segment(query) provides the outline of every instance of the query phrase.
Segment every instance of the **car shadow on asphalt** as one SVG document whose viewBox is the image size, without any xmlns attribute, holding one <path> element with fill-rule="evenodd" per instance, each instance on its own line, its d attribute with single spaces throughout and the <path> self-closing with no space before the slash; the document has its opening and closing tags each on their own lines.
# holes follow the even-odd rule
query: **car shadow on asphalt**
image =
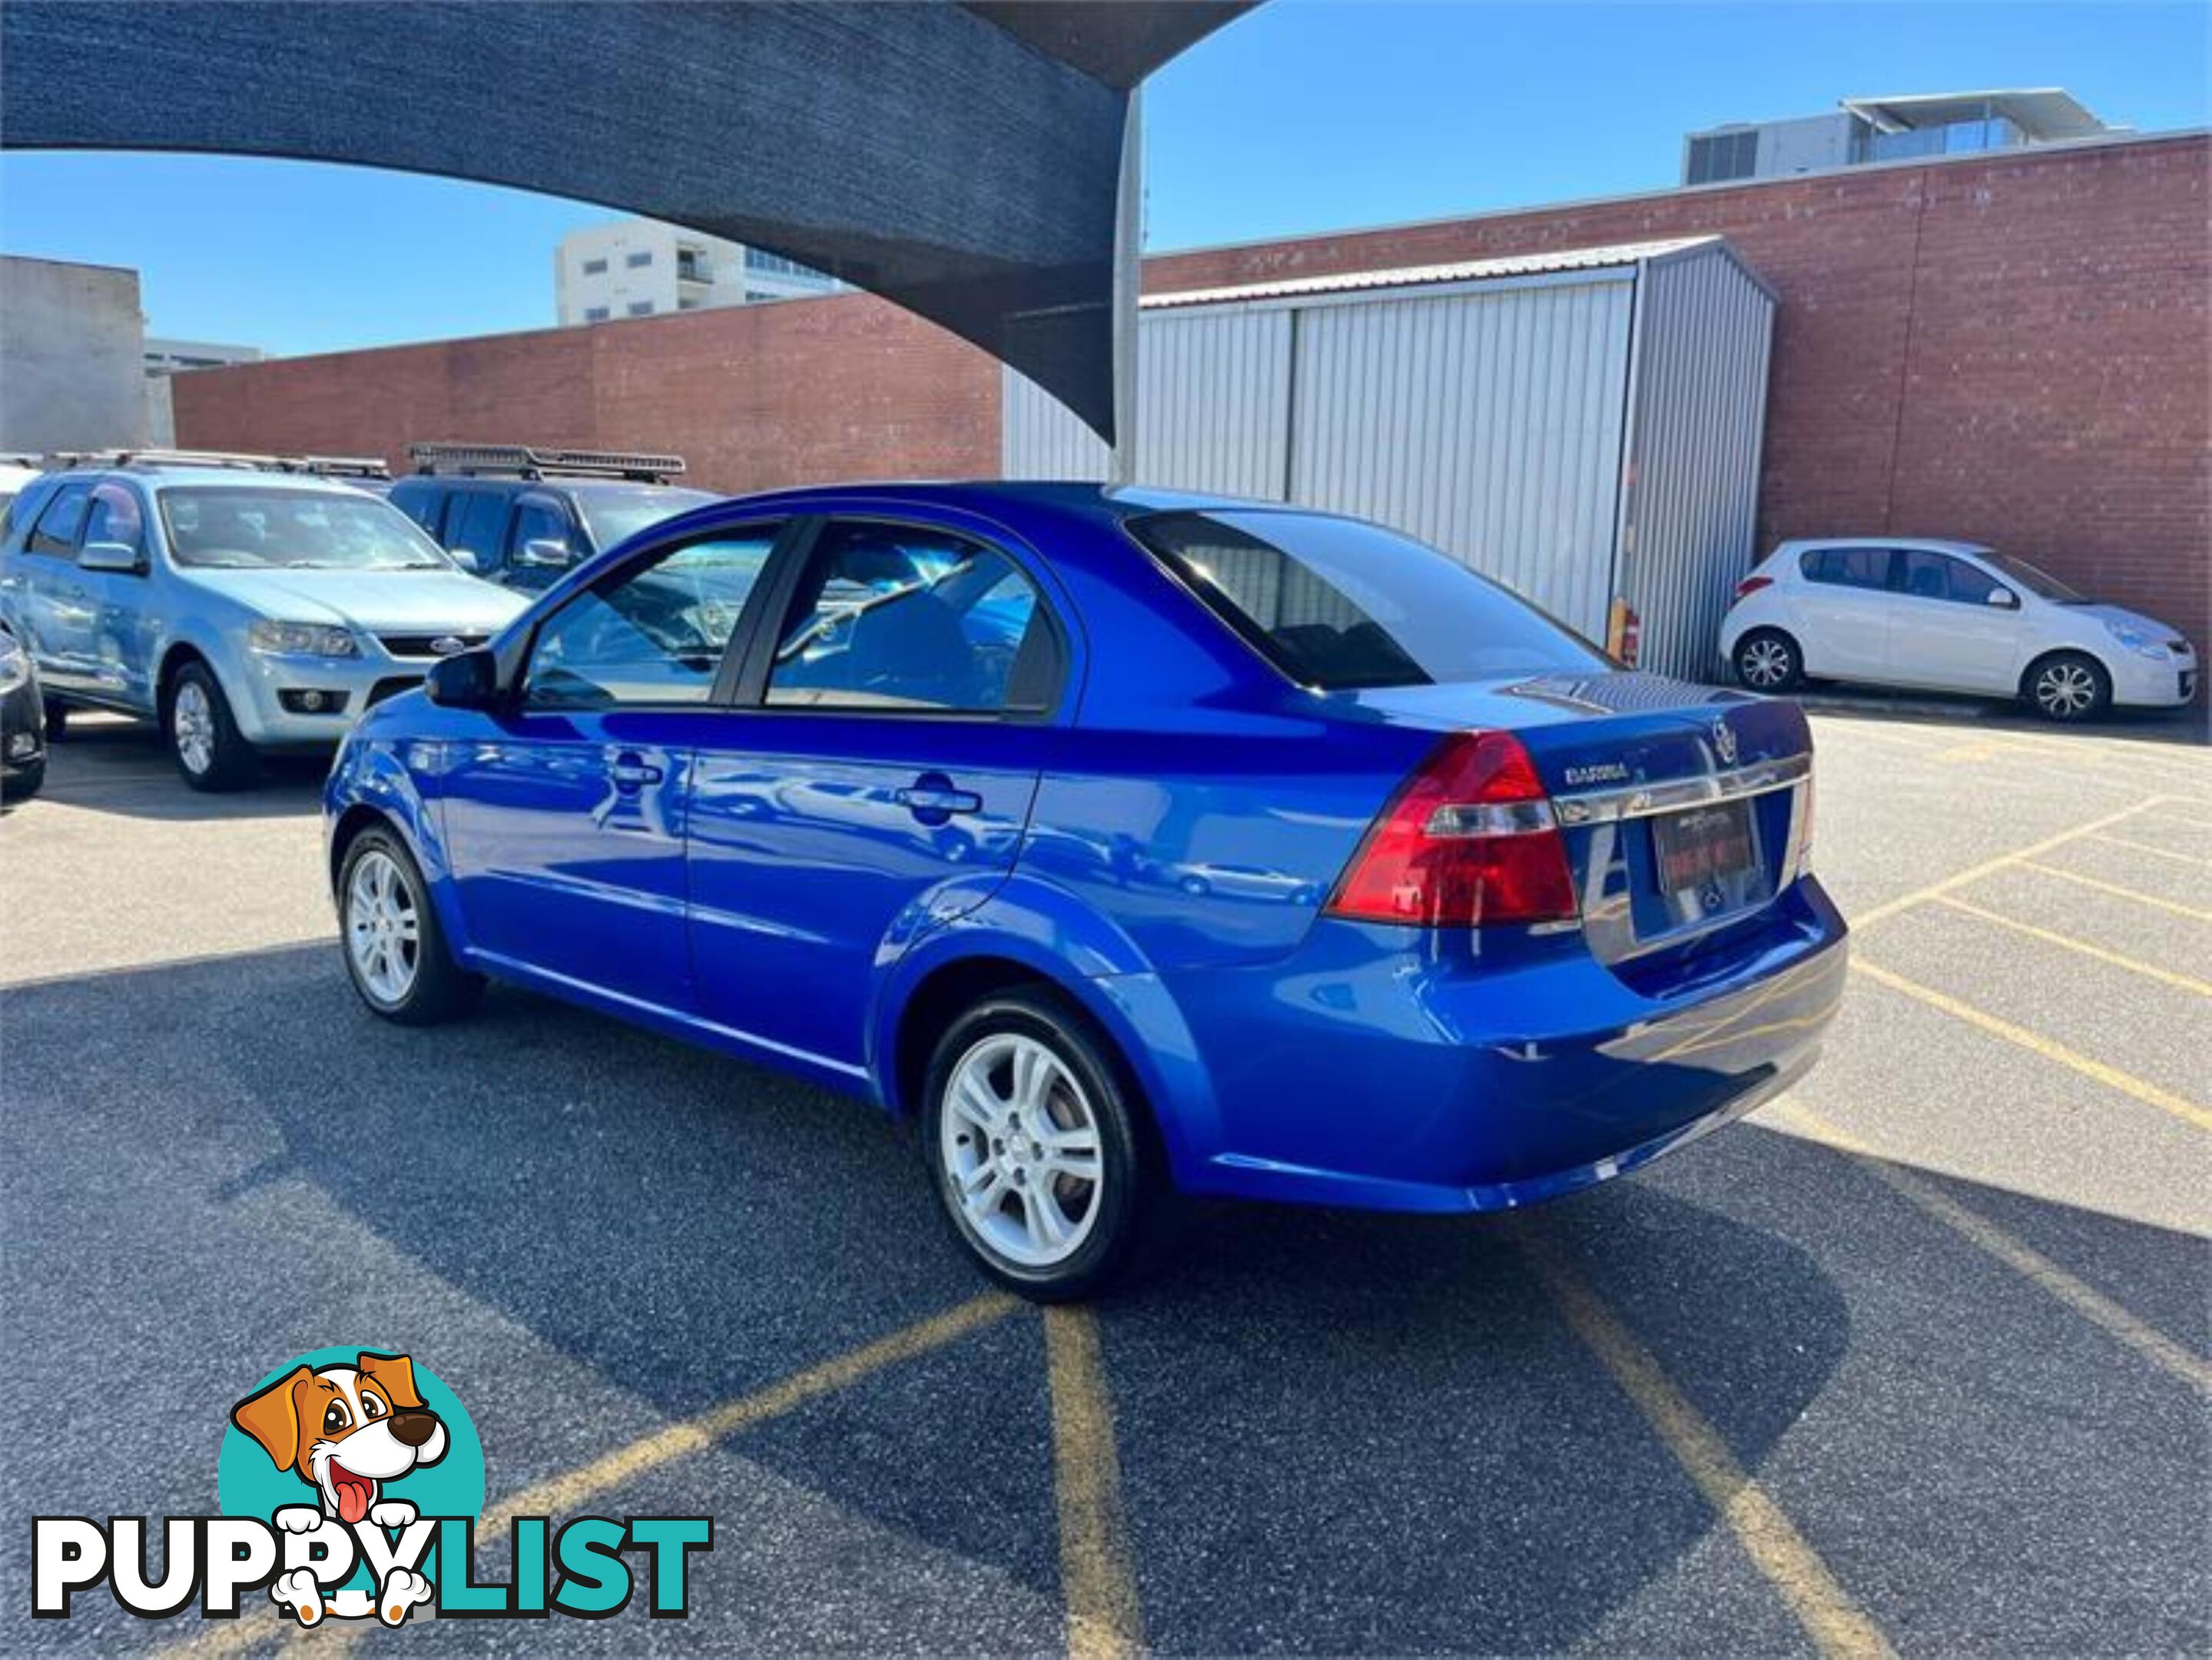
<svg viewBox="0 0 2212 1660">
<path fill-rule="evenodd" d="M 215 794 L 195 791 L 185 782 L 154 726 L 115 717 L 73 716 L 66 736 L 51 743 L 46 785 L 33 802 L 10 805 L 10 811 L 36 810 L 38 802 L 63 803 L 77 809 L 141 819 L 170 822 L 303 816 L 319 812 L 322 785 L 330 770 L 330 756 L 322 752 L 264 755 L 258 781 L 242 790 Z"/>
<path fill-rule="evenodd" d="M 1150 1638 L 1160 1648 L 1208 1651 L 1549 1650 L 1586 1638 L 1635 1648 L 1643 1620 L 1681 1595 L 1747 1651 L 1799 1641 L 1774 1593 L 1735 1559 L 1705 1563 L 1683 1592 L 1679 1565 L 1712 1548 L 1715 1517 L 1617 1383 L 1568 1328 L 1522 1254 L 1535 1229 L 1656 1354 L 1756 1480 L 1811 1415 L 1850 1410 L 1835 1382 L 1847 1367 L 1982 1370 L 1987 1256 L 1909 1209 L 1843 1154 L 1741 1126 L 1679 1156 L 1700 1181 L 1631 1180 L 1527 1218 L 1419 1220 L 1252 1207 L 1207 1211 L 1165 1274 L 1100 1307 L 1129 1529 Z M 143 1188 L 246 1219 L 271 1190 L 310 1193 L 478 1303 L 673 1419 L 750 1391 L 976 1295 L 981 1284 L 945 1236 L 912 1145 L 863 1106 L 529 994 L 494 990 L 477 1018 L 444 1029 L 394 1029 L 359 1008 L 331 946 L 44 983 L 8 993 L 3 1253 L 20 1284 L 64 1269 L 124 1298 L 137 1265 L 179 1249 L 149 1215 Z M 862 1515 L 1054 1594 L 1058 1582 L 1048 1399 L 1035 1322 L 1019 1319 L 747 1432 L 728 1450 Z M 2126 1302 L 2143 1286 L 2202 1286 L 2202 1244 L 2156 1229 L 1921 1173 Z M 222 1369 L 251 1377 L 265 1365 L 216 1262 L 200 1293 L 167 1274 L 160 1319 L 88 1322 L 80 1353 L 20 1347 L 11 1398 L 41 1399 L 44 1376 L 97 1376 L 121 1322 L 140 1367 L 161 1374 L 167 1346 L 239 1345 Z M 1979 1437 L 2031 1435 L 2048 1403 L 2006 1398 L 2030 1417 L 1974 1419 L 1964 1445 L 1909 1417 L 1855 1427 L 1910 1464 L 1917 1432 L 1971 1472 Z M 2083 1348 L 2085 1327 L 2056 1301 L 2006 1282 L 2006 1341 L 2062 1359 Z M 190 1129 L 198 1114 L 270 1149 L 213 1180 L 147 1156 Z M 1890 1267 L 1929 1297 L 1888 1310 L 1904 1329 L 1864 1332 L 1840 1279 Z M 286 1317 L 343 1333 L 361 1329 L 360 1287 L 294 1280 Z M 2080 1386 L 2145 1436 L 2175 1415 L 2137 1403 L 2125 1356 Z M 43 1220 L 60 1207 L 112 1262 L 48 1262 Z M 2138 1511 L 2124 1537 L 2197 1537 L 2179 1492 Z M 2005 1540 L 1984 1529 L 1990 1604 L 2007 1596 Z M 269 1256 L 282 1261 L 300 1205 L 268 1207 Z M 1849 1496 L 1850 1526 L 1880 1529 L 1878 1492 Z M 1925 1522 L 1897 1517 L 1899 1550 Z M 2039 1495 L 1983 1495 L 1994 1511 Z"/>
</svg>

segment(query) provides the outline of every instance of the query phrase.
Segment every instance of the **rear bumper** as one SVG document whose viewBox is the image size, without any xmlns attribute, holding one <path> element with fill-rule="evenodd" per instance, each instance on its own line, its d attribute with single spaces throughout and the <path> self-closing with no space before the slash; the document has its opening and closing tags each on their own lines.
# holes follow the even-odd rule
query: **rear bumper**
<svg viewBox="0 0 2212 1660">
<path fill-rule="evenodd" d="M 1690 969 L 1671 992 L 1641 993 L 1579 949 L 1494 952 L 1494 962 L 1423 958 L 1405 949 L 1406 932 L 1323 921 L 1297 958 L 1269 971 L 1195 976 L 1170 983 L 1213 1085 L 1204 1128 L 1180 1125 L 1177 1182 L 1191 1192 L 1401 1211 L 1459 1213 L 1509 1208 L 1563 1195 L 1639 1167 L 1747 1112 L 1805 1073 L 1840 1002 L 1848 958 L 1844 921 L 1809 878 L 1785 894 L 1756 940 L 1739 943 L 1731 963 L 1702 984 Z"/>
</svg>

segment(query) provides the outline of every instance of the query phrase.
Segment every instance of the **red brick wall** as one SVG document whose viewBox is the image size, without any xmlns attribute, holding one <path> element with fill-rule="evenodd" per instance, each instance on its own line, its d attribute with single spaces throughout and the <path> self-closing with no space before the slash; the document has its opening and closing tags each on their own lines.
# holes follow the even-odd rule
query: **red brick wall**
<svg viewBox="0 0 2212 1660">
<path fill-rule="evenodd" d="M 1761 544 L 1792 535 L 1895 532 L 1981 538 L 2023 554 L 2106 597 L 2148 611 L 2212 644 L 2212 244 L 2207 195 L 2212 140 L 2183 137 L 1849 173 L 1159 257 L 1146 262 L 1146 288 L 1157 291 L 1717 232 L 1727 234 L 1780 292 L 1761 504 Z M 399 453 L 409 439 L 436 437 L 672 449 L 687 455 L 700 483 L 732 491 L 842 477 L 989 476 L 999 467 L 999 373 L 984 354 L 883 302 L 856 295 L 241 367 L 176 378 L 179 441 L 195 447 Z"/>
<path fill-rule="evenodd" d="M 1761 502 L 1761 545 L 1796 534 L 1892 533 L 1967 537 L 2017 551 L 2106 598 L 2146 610 L 2212 643 L 2212 228 L 2207 229 L 2212 140 L 2194 137 L 1850 173 L 1154 258 L 1146 266 L 1146 289 L 1156 292 L 1720 232 L 1780 291 Z"/>
<path fill-rule="evenodd" d="M 998 470 L 1000 378 L 987 355 L 884 301 L 853 295 L 268 362 L 176 376 L 173 388 L 179 445 L 196 448 L 384 455 L 400 470 L 409 441 L 430 439 L 670 451 L 687 458 L 690 483 L 734 493 L 801 483 L 897 477 L 973 477 Z"/>
</svg>

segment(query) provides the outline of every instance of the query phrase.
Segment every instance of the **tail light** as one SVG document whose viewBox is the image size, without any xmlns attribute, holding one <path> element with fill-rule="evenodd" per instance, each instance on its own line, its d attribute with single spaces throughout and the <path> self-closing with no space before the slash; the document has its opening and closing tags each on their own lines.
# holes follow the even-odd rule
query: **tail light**
<svg viewBox="0 0 2212 1660">
<path fill-rule="evenodd" d="M 1328 914 L 1355 920 L 1435 927 L 1522 924 L 1576 919 L 1578 910 L 1565 848 L 1549 801 L 1524 747 L 1508 732 L 1458 733 L 1443 741 L 1397 792 L 1373 824 L 1327 903 Z"/>
<path fill-rule="evenodd" d="M 1772 586 L 1773 578 L 1753 574 L 1740 581 L 1734 590 L 1734 599 L 1740 601 L 1764 589 Z"/>
</svg>

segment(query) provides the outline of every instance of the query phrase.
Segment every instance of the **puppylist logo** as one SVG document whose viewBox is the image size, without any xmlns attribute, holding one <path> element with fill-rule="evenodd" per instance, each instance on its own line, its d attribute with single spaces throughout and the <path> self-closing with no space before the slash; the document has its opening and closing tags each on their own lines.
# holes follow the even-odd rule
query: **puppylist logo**
<svg viewBox="0 0 2212 1660">
<path fill-rule="evenodd" d="M 425 1606 L 439 1618 L 609 1618 L 629 1606 L 641 1569 L 653 1618 L 688 1616 L 690 1553 L 712 1549 L 711 1517 L 573 1517 L 554 1532 L 547 1517 L 514 1517 L 510 1581 L 483 1584 L 475 1576 L 475 1536 L 486 1493 L 483 1447 L 466 1411 L 443 1382 L 406 1354 L 330 1347 L 279 1367 L 233 1406 L 218 1463 L 219 1516 L 141 1517 L 40 1517 L 33 1520 L 33 1617 L 68 1619 L 75 1596 L 106 1584 L 119 1606 L 143 1619 L 177 1617 L 196 1604 L 203 1619 L 232 1619 L 263 1590 L 282 1617 L 309 1628 L 328 1620 L 374 1620 L 396 1628 Z M 149 1535 L 162 1536 L 162 1570 L 157 1581 L 148 1559 Z"/>
</svg>

